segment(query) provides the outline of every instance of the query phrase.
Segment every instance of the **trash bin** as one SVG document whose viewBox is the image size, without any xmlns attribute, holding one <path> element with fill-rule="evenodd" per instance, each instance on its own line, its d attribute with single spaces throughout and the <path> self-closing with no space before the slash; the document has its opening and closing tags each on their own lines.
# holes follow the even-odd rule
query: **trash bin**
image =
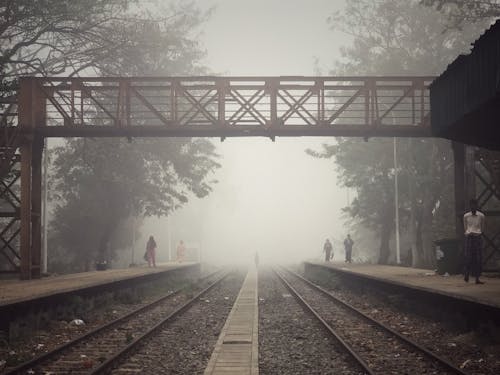
<svg viewBox="0 0 500 375">
<path fill-rule="evenodd" d="M 462 272 L 462 256 L 460 250 L 459 244 L 459 240 L 455 239 L 439 239 L 441 240 L 434 241 L 436 254 L 437 266 L 437 273 L 441 275 L 447 273 L 451 275 L 454 274 L 458 274 Z"/>
<path fill-rule="evenodd" d="M 96 265 L 96 270 L 101 271 L 107 270 L 108 269 L 108 265 L 106 261 L 99 261 L 95 263 Z"/>
</svg>

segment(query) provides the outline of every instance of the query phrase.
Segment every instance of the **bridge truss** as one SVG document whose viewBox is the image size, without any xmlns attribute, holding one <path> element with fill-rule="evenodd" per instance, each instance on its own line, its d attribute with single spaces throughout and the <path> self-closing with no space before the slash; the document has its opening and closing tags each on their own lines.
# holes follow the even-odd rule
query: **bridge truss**
<svg viewBox="0 0 500 375">
<path fill-rule="evenodd" d="M 41 168 L 44 139 L 48 137 L 218 137 L 222 139 L 229 137 L 262 136 L 272 138 L 280 136 L 421 137 L 431 136 L 430 121 L 429 86 L 433 77 L 189 77 L 77 78 L 58 77 L 54 78 L 25 78 L 21 80 L 17 100 L 17 120 L 8 113 L 4 104 L 0 136 L 0 178 L 2 182 L 0 193 L 0 255 L 7 259 L 6 263 L 12 270 L 19 269 L 22 279 L 40 277 L 41 231 L 41 199 L 42 177 Z"/>
</svg>

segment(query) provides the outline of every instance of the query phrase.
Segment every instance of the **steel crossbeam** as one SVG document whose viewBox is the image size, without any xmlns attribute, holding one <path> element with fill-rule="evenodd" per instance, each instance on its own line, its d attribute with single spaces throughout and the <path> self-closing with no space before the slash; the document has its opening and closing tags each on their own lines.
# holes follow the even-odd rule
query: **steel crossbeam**
<svg viewBox="0 0 500 375">
<path fill-rule="evenodd" d="M 16 121 L 17 117 L 17 106 L 13 99 L 9 97 L 7 101 L 1 100 L 0 105 L 1 110 L 0 121 L 0 259 L 4 260 L 0 264 L 0 272 L 15 272 L 19 270 L 20 264 L 19 243 L 20 221 L 20 206 L 21 204 L 19 187 L 20 177 L 20 160 L 18 138 L 18 130 Z"/>
<path fill-rule="evenodd" d="M 484 242 L 484 249 L 483 264 L 486 269 L 494 269 L 500 260 L 500 231 L 498 230 L 500 221 L 500 200 L 499 171 L 497 166 L 500 161 L 500 153 L 482 149 L 484 150 L 475 150 L 474 155 L 475 162 L 473 166 L 474 169 L 472 179 L 474 194 L 477 198 L 479 207 L 485 214 L 487 218 L 487 223 L 485 233 L 483 234 Z"/>
<path fill-rule="evenodd" d="M 463 240 L 463 215 L 468 209 L 468 200 L 473 197 L 477 198 L 479 208 L 486 216 L 486 227 L 483 236 L 484 243 L 483 266 L 486 270 L 498 270 L 498 265 L 500 261 L 500 191 L 499 187 L 500 175 L 500 153 L 493 151 L 470 146 L 469 147 L 457 142 L 452 142 L 453 147 L 455 170 L 455 201 L 456 223 L 456 237 Z"/>
</svg>

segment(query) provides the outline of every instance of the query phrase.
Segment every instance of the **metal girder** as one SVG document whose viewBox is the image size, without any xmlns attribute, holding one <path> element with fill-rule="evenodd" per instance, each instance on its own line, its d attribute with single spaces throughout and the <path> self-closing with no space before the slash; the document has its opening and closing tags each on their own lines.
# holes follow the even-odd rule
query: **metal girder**
<svg viewBox="0 0 500 375">
<path fill-rule="evenodd" d="M 394 136 L 431 137 L 429 119 L 429 87 L 432 77 L 172 77 L 116 78 L 58 78 L 26 78 L 33 82 L 33 94 L 40 97 L 45 107 L 45 117 L 33 128 L 24 128 L 25 133 L 33 131 L 43 137 L 170 137 L 313 136 L 357 136 L 361 137 Z"/>
<path fill-rule="evenodd" d="M 431 137 L 430 124 L 429 85 L 434 77 L 196 77 L 68 78 L 64 77 L 44 78 L 27 77 L 20 80 L 19 94 L 0 104 L 1 113 L 0 136 L 0 180 L 0 254 L 8 258 L 6 263 L 15 269 L 19 268 L 23 280 L 40 276 L 41 218 L 41 163 L 44 137 L 218 137 L 222 138 L 256 136 L 270 137 L 285 136 L 419 137 Z M 13 107 L 19 105 L 18 116 L 5 110 L 5 106 Z"/>
<path fill-rule="evenodd" d="M 0 265 L 0 272 L 18 272 L 21 258 L 19 250 L 20 214 L 20 192 L 19 187 L 20 177 L 19 130 L 16 123 L 17 117 L 17 105 L 11 97 L 6 100 L 2 100 L 0 103 L 1 112 L 0 117 L 0 259 L 4 260 Z"/>
<path fill-rule="evenodd" d="M 500 166 L 500 152 L 483 149 L 473 148 L 473 155 L 474 159 L 473 170 L 473 180 L 472 180 L 478 201 L 479 208 L 484 212 L 487 218 L 484 236 L 484 252 L 483 263 L 486 268 L 498 269 L 500 265 Z"/>
<path fill-rule="evenodd" d="M 453 141 L 453 147 L 455 162 L 455 210 L 457 214 L 456 222 L 457 238 L 463 238 L 463 214 L 467 209 L 469 199 L 475 197 L 478 202 L 478 207 L 486 216 L 486 226 L 484 236 L 484 246 L 483 267 L 487 270 L 498 270 L 500 262 L 500 153 L 471 146 L 467 146 Z"/>
</svg>

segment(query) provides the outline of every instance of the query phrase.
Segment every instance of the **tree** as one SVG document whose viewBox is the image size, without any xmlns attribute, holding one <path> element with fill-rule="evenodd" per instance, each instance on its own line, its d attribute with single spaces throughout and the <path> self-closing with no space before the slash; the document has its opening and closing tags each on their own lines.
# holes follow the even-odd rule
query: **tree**
<svg viewBox="0 0 500 375">
<path fill-rule="evenodd" d="M 28 0 L 3 0 L 0 9 L 1 26 L 0 31 L 0 70 L 3 81 L 11 81 L 22 75 L 49 75 L 62 74 L 69 70 L 71 74 L 76 74 L 88 67 L 94 66 L 104 57 L 112 54 L 128 43 L 126 36 L 116 31 L 131 21 L 121 18 L 130 2 L 126 0 L 81 0 L 77 1 L 55 0 L 32 1 Z"/>
<path fill-rule="evenodd" d="M 197 29 L 210 13 L 200 11 L 192 1 L 151 1 L 146 5 L 136 0 L 5 0 L 0 3 L 0 82 L 0 98 L 14 94 L 19 76 L 30 75 L 46 76 L 51 75 L 179 75 L 200 73 L 204 70 L 198 62 L 204 54 L 196 38 Z M 214 146 L 210 142 L 198 139 L 158 140 L 136 140 L 130 143 L 120 139 L 94 140 L 70 139 L 54 150 L 51 189 L 54 212 L 49 239 L 52 254 L 57 253 L 66 268 L 69 262 L 74 269 L 89 268 L 91 260 L 112 258 L 115 250 L 123 246 L 124 229 L 130 216 L 165 215 L 186 202 L 191 194 L 202 197 L 209 193 L 213 182 L 208 180 L 211 171 L 218 167 Z M 58 261 L 52 257 L 51 262 Z"/>
<path fill-rule="evenodd" d="M 89 269 L 92 260 L 113 260 L 115 250 L 123 245 L 115 234 L 122 224 L 131 216 L 155 216 L 167 215 L 187 202 L 190 193 L 202 198 L 211 191 L 211 184 L 206 177 L 220 165 L 213 160 L 216 156 L 214 144 L 202 139 L 136 140 L 131 143 L 118 139 L 93 140 L 79 139 L 70 139 L 64 145 L 54 149 L 54 174 L 51 188 L 54 192 L 52 198 L 55 203 L 51 246 L 66 248 L 72 263 Z"/>
<path fill-rule="evenodd" d="M 483 28 L 485 24 L 464 25 L 464 33 L 457 30 L 443 31 L 442 26 L 447 20 L 446 16 L 432 8 L 422 6 L 419 1 L 402 2 L 398 0 L 352 0 L 346 4 L 345 9 L 329 18 L 332 28 L 344 31 L 353 37 L 352 44 L 341 51 L 342 59 L 335 64 L 334 75 L 434 75 L 441 71 L 456 55 L 469 47 L 469 43 Z M 437 234 L 435 230 L 436 225 L 449 228 L 448 222 L 454 217 L 450 209 L 453 205 L 451 191 L 453 174 L 451 150 L 448 142 L 429 139 L 417 139 L 406 141 L 400 140 L 399 160 L 401 229 L 409 240 L 413 266 L 430 266 L 434 260 L 432 241 Z M 354 140 L 341 139 L 334 145 L 325 145 L 321 152 L 316 152 L 315 156 L 334 157 L 338 166 L 340 184 L 357 189 L 357 196 L 352 205 L 344 210 L 358 223 L 378 232 L 380 237 L 379 262 L 386 263 L 389 259 L 389 239 L 394 229 L 394 171 L 392 153 L 392 140 L 372 139 L 367 143 Z"/>
<path fill-rule="evenodd" d="M 53 151 L 53 173 L 51 185 L 54 214 L 51 224 L 51 249 L 56 249 L 62 259 L 68 259 L 62 267 L 88 270 L 93 261 L 113 260 L 117 250 L 125 247 L 130 216 L 138 217 L 167 215 L 187 202 L 190 196 L 205 197 L 211 190 L 210 173 L 220 166 L 216 161 L 215 147 L 211 142 L 201 139 L 137 139 L 130 141 L 119 139 L 70 139 Z M 199 12 L 193 3 L 157 6 L 148 11 L 141 11 L 141 18 L 132 23 L 123 23 L 118 31 L 128 43 L 113 54 L 102 56 L 95 63 L 94 67 L 99 73 L 126 76 L 147 76 L 193 74 L 202 71 L 199 61 L 203 54 L 199 45 L 194 38 L 196 29 L 205 18 L 206 14 Z M 127 19 L 140 11 L 126 11 Z M 154 11 L 154 18 L 150 13 Z"/>
<path fill-rule="evenodd" d="M 19 76 L 34 75 L 45 76 L 63 74 L 73 76 L 82 72 L 115 75 L 125 63 L 130 67 L 144 61 L 143 55 L 149 55 L 151 59 L 162 56 L 157 61 L 160 66 L 168 59 L 171 69 L 179 73 L 193 71 L 193 65 L 200 56 L 200 50 L 197 42 L 189 38 L 194 26 L 199 24 L 206 15 L 195 8 L 192 2 L 164 5 L 161 1 L 149 3 L 146 11 L 137 0 L 3 0 L 0 5 L 0 76 L 4 89 L 13 84 Z M 160 43 L 163 50 L 155 50 L 152 46 L 157 47 Z M 137 70 L 129 69 L 129 74 L 137 73 Z"/>
<path fill-rule="evenodd" d="M 497 19 L 500 15 L 500 1 L 496 0 L 421 0 L 421 4 L 432 7 L 448 16 L 448 21 L 447 26 L 451 28 L 461 29 L 464 25 L 483 21 L 486 19 Z"/>
<path fill-rule="evenodd" d="M 355 223 L 374 231 L 380 238 L 378 257 L 378 263 L 387 264 L 390 253 L 389 243 L 390 237 L 393 232 L 394 192 L 394 172 L 391 167 L 392 153 L 392 141 L 385 139 L 367 142 L 353 138 L 339 138 L 336 144 L 324 144 L 322 152 L 307 151 L 312 155 L 316 157 L 328 158 L 335 157 L 340 183 L 346 187 L 356 189 L 357 195 L 349 206 L 342 209 Z M 376 159 L 372 155 L 377 155 Z"/>
</svg>

